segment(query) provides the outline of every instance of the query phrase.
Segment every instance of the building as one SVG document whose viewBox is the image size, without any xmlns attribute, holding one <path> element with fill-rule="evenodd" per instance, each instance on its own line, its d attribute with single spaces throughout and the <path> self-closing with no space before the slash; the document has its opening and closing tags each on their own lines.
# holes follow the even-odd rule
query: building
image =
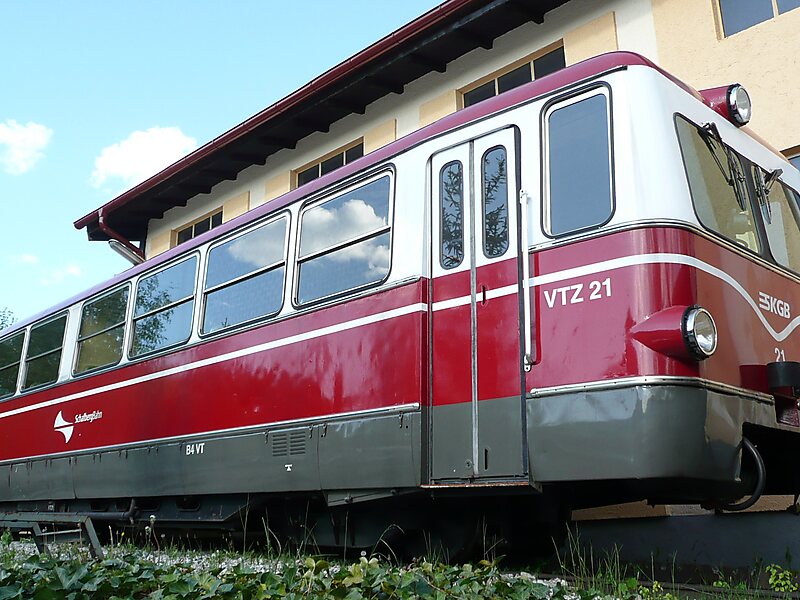
<svg viewBox="0 0 800 600">
<path fill-rule="evenodd" d="M 800 37 L 800 0 L 454 0 L 447 1 L 372 45 L 147 180 L 74 222 L 77 229 L 86 228 L 89 240 L 118 239 L 149 259 L 191 238 L 461 108 L 600 53 L 621 49 L 641 53 L 699 90 L 739 81 L 749 90 L 756 110 L 750 127 L 800 167 L 800 98 Z"/>
</svg>

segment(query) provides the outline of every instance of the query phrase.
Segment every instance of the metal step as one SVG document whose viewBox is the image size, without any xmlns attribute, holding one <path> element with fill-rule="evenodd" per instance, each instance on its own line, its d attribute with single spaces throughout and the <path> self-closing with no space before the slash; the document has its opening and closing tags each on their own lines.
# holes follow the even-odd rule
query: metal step
<svg viewBox="0 0 800 600">
<path fill-rule="evenodd" d="M 49 553 L 47 544 L 85 539 L 89 542 L 89 550 L 92 557 L 100 560 L 105 557 L 90 516 L 66 513 L 26 512 L 18 512 L 16 513 L 0 513 L 0 529 L 8 529 L 13 531 L 30 530 L 33 535 L 33 539 L 39 553 Z M 53 525 L 52 531 L 42 531 L 42 525 Z M 63 525 L 77 525 L 75 529 L 62 529 Z"/>
</svg>

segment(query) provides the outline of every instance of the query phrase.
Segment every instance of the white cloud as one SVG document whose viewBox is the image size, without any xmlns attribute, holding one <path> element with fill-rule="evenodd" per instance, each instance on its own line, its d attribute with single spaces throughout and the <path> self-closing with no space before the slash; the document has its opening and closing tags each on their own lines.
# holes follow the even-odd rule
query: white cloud
<svg viewBox="0 0 800 600">
<path fill-rule="evenodd" d="M 363 200 L 358 198 L 350 198 L 337 207 L 335 202 L 331 203 L 332 208 L 323 205 L 307 212 L 303 218 L 303 236 L 301 240 L 301 255 L 305 256 L 321 249 L 371 231 L 382 228 L 386 225 L 386 217 L 376 214 L 374 207 Z"/>
<path fill-rule="evenodd" d="M 54 285 L 61 283 L 68 278 L 73 277 L 80 277 L 83 273 L 81 268 L 74 264 L 69 264 L 62 268 L 50 271 L 46 276 L 40 279 L 40 284 L 45 286 Z"/>
<path fill-rule="evenodd" d="M 34 255 L 28 254 L 21 254 L 19 255 L 15 255 L 10 257 L 11 262 L 15 264 L 28 265 L 36 265 L 39 261 L 39 257 Z"/>
<path fill-rule="evenodd" d="M 50 142 L 53 132 L 49 127 L 33 122 L 29 122 L 23 125 L 10 118 L 4 122 L 0 122 L 0 167 L 7 173 L 13 175 L 19 175 L 31 170 L 44 155 L 43 150 Z"/>
<path fill-rule="evenodd" d="M 260 267 L 280 261 L 284 255 L 286 220 L 280 220 L 260 228 L 235 240 L 225 251 L 236 261 L 245 263 L 255 267 Z"/>
<path fill-rule="evenodd" d="M 125 186 L 130 187 L 143 181 L 192 151 L 197 147 L 197 140 L 186 135 L 178 127 L 153 127 L 143 131 L 135 131 L 122 141 L 104 148 L 95 160 L 95 167 L 91 175 L 90 182 L 95 187 L 99 187 L 111 180 L 118 180 Z"/>
<path fill-rule="evenodd" d="M 364 200 L 357 198 L 350 198 L 338 207 L 332 202 L 333 208 L 329 208 L 324 205 L 308 211 L 303 220 L 303 237 L 301 241 L 301 255 L 306 256 L 312 253 L 335 244 L 385 227 L 387 223 L 386 217 L 375 212 L 375 208 Z M 382 235 L 350 246 L 328 255 L 328 259 L 335 263 L 361 262 L 365 269 L 364 277 L 370 280 L 384 276 L 389 271 L 390 255 L 387 241 Z"/>
</svg>

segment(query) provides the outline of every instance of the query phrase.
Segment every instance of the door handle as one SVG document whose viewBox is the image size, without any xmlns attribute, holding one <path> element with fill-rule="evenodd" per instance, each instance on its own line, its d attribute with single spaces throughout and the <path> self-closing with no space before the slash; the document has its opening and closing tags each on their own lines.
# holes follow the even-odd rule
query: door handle
<svg viewBox="0 0 800 600">
<path fill-rule="evenodd" d="M 523 325 L 524 330 L 523 341 L 524 345 L 523 366 L 526 372 L 530 371 L 533 365 L 532 350 L 530 283 L 530 276 L 528 232 L 528 209 L 529 195 L 522 189 L 519 195 L 521 230 L 521 242 L 522 277 L 523 311 Z"/>
</svg>

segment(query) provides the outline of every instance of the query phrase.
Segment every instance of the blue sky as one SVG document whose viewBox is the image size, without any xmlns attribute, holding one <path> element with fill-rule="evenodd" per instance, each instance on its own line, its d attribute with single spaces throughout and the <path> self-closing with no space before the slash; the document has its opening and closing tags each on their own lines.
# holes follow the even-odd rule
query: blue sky
<svg viewBox="0 0 800 600">
<path fill-rule="evenodd" d="M 371 1 L 363 0 L 285 2 L 252 0 L 226 3 L 203 0 L 139 0 L 135 2 L 11 2 L 4 4 L 0 32 L 0 52 L 3 75 L 0 99 L 0 309 L 7 308 L 20 320 L 126 269 L 128 264 L 101 242 L 88 242 L 85 231 L 76 231 L 71 223 L 183 154 L 227 130 L 398 27 L 439 4 L 436 0 Z"/>
</svg>

